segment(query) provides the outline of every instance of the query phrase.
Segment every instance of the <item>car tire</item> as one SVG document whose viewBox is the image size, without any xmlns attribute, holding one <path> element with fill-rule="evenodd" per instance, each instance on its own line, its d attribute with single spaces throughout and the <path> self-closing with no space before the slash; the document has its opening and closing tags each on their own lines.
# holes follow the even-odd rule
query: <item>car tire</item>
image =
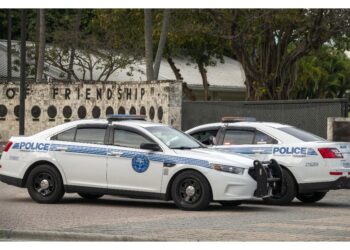
<svg viewBox="0 0 350 250">
<path fill-rule="evenodd" d="M 273 195 L 269 197 L 262 199 L 264 200 L 266 204 L 275 205 L 289 205 L 296 196 L 297 192 L 297 187 L 293 177 L 291 173 L 283 168 L 283 184 L 281 193 L 276 195 Z"/>
<path fill-rule="evenodd" d="M 188 170 L 183 172 L 176 176 L 172 184 L 171 188 L 171 192 L 172 198 L 177 207 L 183 210 L 202 210 L 208 207 L 211 200 L 211 192 L 210 185 L 205 177 L 201 174 L 195 171 Z"/>
<path fill-rule="evenodd" d="M 302 202 L 307 203 L 314 203 L 319 201 L 323 199 L 327 193 L 328 192 L 315 192 L 311 193 L 303 194 L 299 194 L 295 197 Z"/>
<path fill-rule="evenodd" d="M 227 207 L 232 207 L 241 205 L 243 202 L 241 201 L 221 201 L 219 202 L 222 206 Z"/>
<path fill-rule="evenodd" d="M 55 203 L 61 200 L 65 192 L 62 179 L 60 173 L 53 167 L 49 165 L 43 164 L 45 165 L 40 165 L 36 167 L 29 173 L 26 185 L 29 194 L 33 200 L 39 203 Z"/>
<path fill-rule="evenodd" d="M 103 194 L 92 194 L 82 193 L 78 193 L 78 195 L 85 199 L 89 200 L 93 200 L 98 199 L 104 196 Z"/>
</svg>

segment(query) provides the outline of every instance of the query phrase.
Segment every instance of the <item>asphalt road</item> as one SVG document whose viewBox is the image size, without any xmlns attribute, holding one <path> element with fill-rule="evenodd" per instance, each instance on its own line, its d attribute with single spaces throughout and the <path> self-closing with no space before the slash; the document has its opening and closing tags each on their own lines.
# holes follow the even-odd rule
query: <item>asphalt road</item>
<svg viewBox="0 0 350 250">
<path fill-rule="evenodd" d="M 214 203 L 206 211 L 196 212 L 178 210 L 172 202 L 134 200 L 120 197 L 106 196 L 96 201 L 87 201 L 74 194 L 66 194 L 60 203 L 51 205 L 38 204 L 32 201 L 25 189 L 21 189 L 0 183 L 0 230 L 26 230 L 34 233 L 38 231 L 73 234 L 78 233 L 102 234 L 112 236 L 139 237 L 147 239 L 185 241 L 323 241 L 350 241 L 350 190 L 341 190 L 329 192 L 324 200 L 316 204 L 306 205 L 295 200 L 292 205 L 285 207 L 264 205 L 259 201 L 253 202 L 232 208 L 226 208 Z"/>
</svg>

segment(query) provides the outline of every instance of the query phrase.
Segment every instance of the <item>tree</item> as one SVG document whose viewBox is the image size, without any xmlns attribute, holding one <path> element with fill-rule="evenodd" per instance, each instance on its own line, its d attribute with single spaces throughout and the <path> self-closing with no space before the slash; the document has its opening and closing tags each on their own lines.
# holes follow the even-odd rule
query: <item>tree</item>
<svg viewBox="0 0 350 250">
<path fill-rule="evenodd" d="M 350 89 L 350 60 L 343 52 L 331 46 L 327 45 L 320 48 L 320 49 L 301 59 L 298 66 L 299 69 L 295 86 L 292 91 L 291 96 L 298 99 L 303 98 L 343 98 L 347 89 Z"/>
<path fill-rule="evenodd" d="M 165 9 L 163 13 L 163 19 L 161 31 L 160 35 L 159 40 L 157 51 L 154 64 L 154 76 L 155 80 L 158 80 L 159 71 L 161 62 L 163 55 L 163 53 L 165 48 L 166 40 L 168 34 L 170 21 L 171 10 L 167 9 Z"/>
<path fill-rule="evenodd" d="M 147 80 L 150 81 L 154 80 L 153 58 L 153 43 L 152 18 L 152 14 L 151 9 L 145 9 L 144 12 L 144 20 L 145 48 L 145 54 L 146 70 Z"/>
<path fill-rule="evenodd" d="M 36 81 L 39 82 L 42 80 L 43 72 L 44 68 L 45 48 L 45 11 L 44 9 L 40 9 L 39 12 L 39 42 L 38 59 L 36 71 Z"/>
<path fill-rule="evenodd" d="M 160 33 L 159 39 L 156 56 L 153 65 L 153 34 L 152 13 L 152 9 L 144 9 L 144 20 L 145 46 L 145 50 L 146 72 L 148 81 L 154 80 L 158 80 L 159 71 L 161 62 L 163 55 L 164 50 L 169 28 L 170 16 L 171 11 L 168 9 L 163 10 L 163 20 Z"/>
<path fill-rule="evenodd" d="M 204 94 L 203 99 L 206 101 L 210 100 L 209 91 L 209 83 L 207 75 L 207 67 L 216 65 L 217 61 L 224 62 L 223 58 L 224 54 L 228 47 L 228 43 L 226 39 L 213 35 L 219 27 L 207 11 L 199 10 L 178 10 L 173 14 L 172 23 L 169 34 L 168 45 L 166 51 L 168 62 L 173 70 L 176 77 L 180 79 L 182 78 L 180 71 L 176 67 L 172 58 L 176 56 L 185 58 L 196 64 L 200 73 L 204 90 Z M 189 99 L 193 100 L 196 98 L 186 84 L 183 84 L 184 92 Z"/>
<path fill-rule="evenodd" d="M 296 82 L 297 70 L 297 64 L 300 59 L 309 54 L 312 50 L 316 50 L 327 42 L 336 42 L 340 45 L 348 44 L 348 37 L 350 29 L 349 10 L 345 9 L 338 10 L 316 9 L 263 10 L 257 9 L 237 10 L 208 10 L 212 15 L 218 24 L 222 25 L 221 34 L 217 34 L 230 40 L 233 53 L 236 55 L 237 59 L 242 65 L 246 75 L 247 99 L 251 100 L 268 99 L 287 99 L 291 98 L 291 92 Z"/>
<path fill-rule="evenodd" d="M 129 28 L 126 19 L 127 11 L 111 10 L 81 10 L 73 14 L 68 14 L 68 18 L 69 24 L 55 31 L 53 38 L 54 43 L 52 47 L 48 48 L 47 59 L 53 66 L 57 67 L 67 74 L 68 80 L 70 74 L 76 81 L 85 80 L 89 80 L 108 81 L 109 77 L 118 69 L 123 68 L 135 61 L 136 57 L 134 56 L 136 53 L 134 49 L 137 44 L 132 44 L 132 41 L 128 41 L 129 36 L 124 36 Z M 118 18 L 113 19 L 115 13 L 118 13 Z M 94 78 L 93 72 L 98 74 Z M 79 78 L 79 72 L 83 74 Z"/>
</svg>

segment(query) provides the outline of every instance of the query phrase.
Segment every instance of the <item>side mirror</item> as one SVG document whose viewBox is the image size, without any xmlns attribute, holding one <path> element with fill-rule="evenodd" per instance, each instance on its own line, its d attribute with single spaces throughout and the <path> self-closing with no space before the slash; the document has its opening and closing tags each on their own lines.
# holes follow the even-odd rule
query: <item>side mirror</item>
<svg viewBox="0 0 350 250">
<path fill-rule="evenodd" d="M 209 145 L 216 145 L 216 138 L 214 136 L 210 136 L 209 139 Z"/>
<path fill-rule="evenodd" d="M 141 143 L 140 148 L 141 149 L 149 150 L 154 151 L 161 151 L 161 149 L 159 145 L 155 143 Z"/>
</svg>

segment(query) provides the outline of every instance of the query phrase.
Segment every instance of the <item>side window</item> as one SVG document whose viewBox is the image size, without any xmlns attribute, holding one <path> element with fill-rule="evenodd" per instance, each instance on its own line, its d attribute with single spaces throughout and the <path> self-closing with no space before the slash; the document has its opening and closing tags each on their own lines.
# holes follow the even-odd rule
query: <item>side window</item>
<svg viewBox="0 0 350 250">
<path fill-rule="evenodd" d="M 136 148 L 140 148 L 140 144 L 145 143 L 151 143 L 151 141 L 139 134 L 131 131 L 120 129 L 115 129 L 114 132 L 114 138 L 113 145 L 118 146 Z"/>
<path fill-rule="evenodd" d="M 236 145 L 247 144 L 251 144 L 253 143 L 254 135 L 255 134 L 254 131 L 242 130 L 226 130 L 223 142 L 223 145 Z"/>
<path fill-rule="evenodd" d="M 254 144 L 277 144 L 278 142 L 278 141 L 271 137 L 259 131 L 256 131 L 254 140 Z"/>
<path fill-rule="evenodd" d="M 76 134 L 76 136 L 75 141 L 78 142 L 84 143 L 99 144 L 104 144 L 104 141 L 106 129 L 104 128 L 78 128 Z"/>
<path fill-rule="evenodd" d="M 52 140 L 65 141 L 74 141 L 75 133 L 76 129 L 75 127 L 70 129 L 69 129 L 58 134 L 51 138 Z"/>
<path fill-rule="evenodd" d="M 218 130 L 219 129 L 214 129 L 216 130 L 210 130 L 197 132 L 190 135 L 193 137 L 204 144 L 209 145 L 210 145 L 210 137 L 212 136 L 216 137 Z"/>
</svg>

